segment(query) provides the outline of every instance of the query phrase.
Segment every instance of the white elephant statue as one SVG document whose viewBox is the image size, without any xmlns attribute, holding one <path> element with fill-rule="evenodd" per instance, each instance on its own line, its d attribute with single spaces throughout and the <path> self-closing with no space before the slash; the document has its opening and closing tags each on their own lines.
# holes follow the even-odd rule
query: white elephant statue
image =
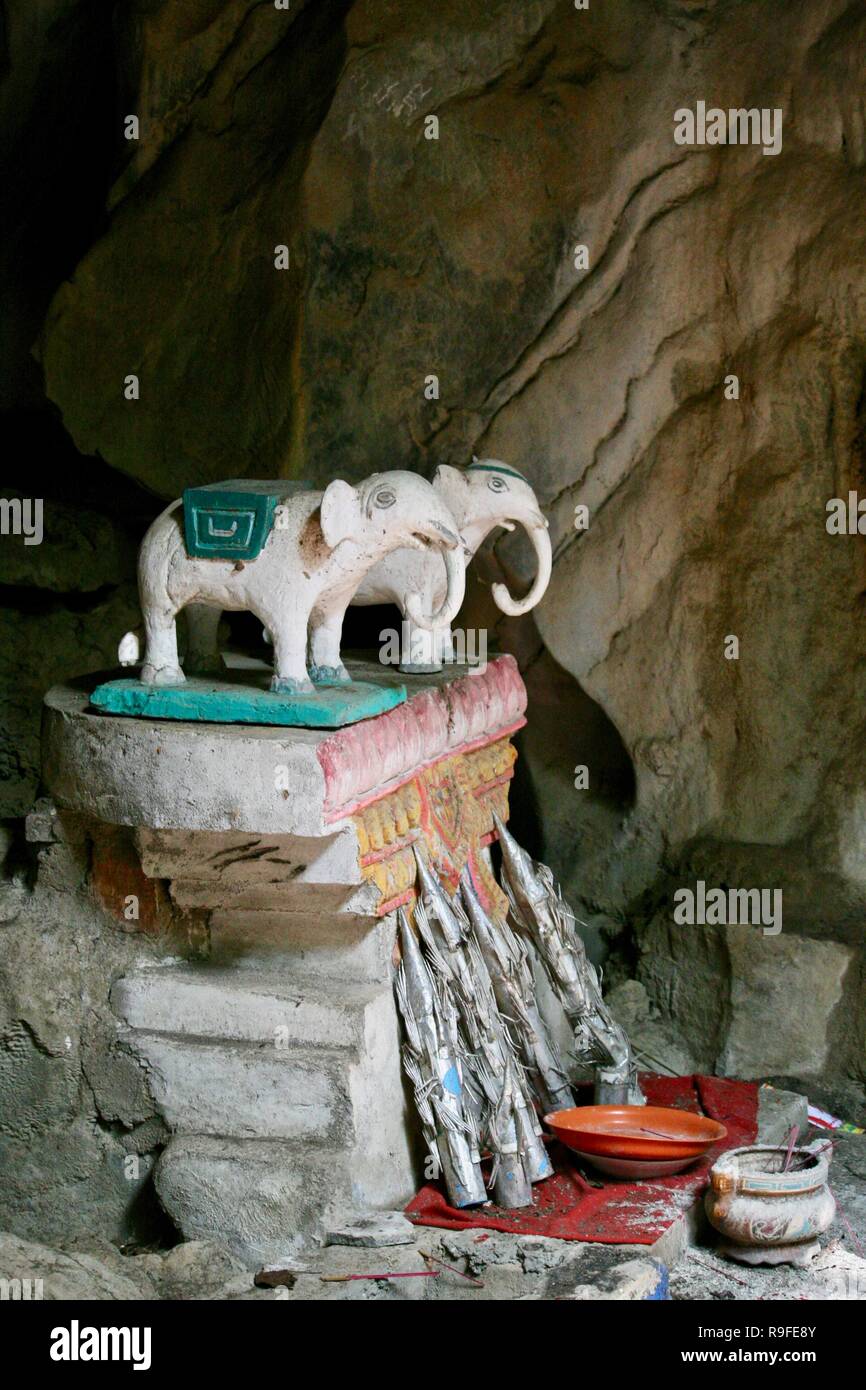
<svg viewBox="0 0 866 1390">
<path fill-rule="evenodd" d="M 250 610 L 272 634 L 274 649 L 273 691 L 310 694 L 316 683 L 342 683 L 351 680 L 339 656 L 344 612 L 368 571 L 395 551 L 426 561 L 433 552 L 444 559 L 437 611 L 424 611 L 420 594 L 426 587 L 426 565 L 419 565 L 418 583 L 414 587 L 408 566 L 403 600 L 412 622 L 423 630 L 452 622 L 462 602 L 465 586 L 465 566 L 457 526 L 441 493 L 419 475 L 404 470 L 374 474 L 356 486 L 337 479 L 322 492 L 288 490 L 277 510 L 278 519 L 256 558 L 245 561 L 191 557 L 186 550 L 180 499 L 171 504 L 151 525 L 140 547 L 138 574 L 146 647 L 140 679 L 146 684 L 173 685 L 184 681 L 178 658 L 175 618 L 189 604 L 190 645 L 186 663 L 189 669 L 214 669 L 217 629 L 222 610 Z M 120 643 L 120 659 L 129 665 L 136 636 L 127 633 Z"/>
<path fill-rule="evenodd" d="M 434 475 L 433 486 L 455 520 L 463 544 L 464 564 L 468 564 L 488 534 L 499 526 L 510 530 L 519 524 L 527 530 L 539 563 L 533 586 L 523 598 L 515 601 L 502 583 L 494 584 L 491 594 L 501 611 L 514 617 L 530 611 L 543 597 L 551 576 L 552 558 L 547 522 L 539 508 L 535 493 L 525 478 L 509 465 L 493 459 L 475 459 L 466 470 L 440 464 Z M 446 616 L 445 594 L 452 582 L 450 568 L 434 552 L 419 557 L 415 551 L 397 548 L 368 570 L 350 602 L 360 607 L 393 602 L 400 609 L 406 628 L 400 671 L 415 673 L 438 671 L 451 655 L 451 623 L 456 613 Z M 190 610 L 190 643 L 200 665 L 209 669 L 217 662 L 216 627 L 219 616 L 205 610 Z M 433 624 L 416 622 L 413 609 L 418 592 L 428 613 L 438 604 L 441 614 Z M 272 640 L 266 627 L 265 640 Z"/>
<path fill-rule="evenodd" d="M 502 582 L 492 585 L 493 599 L 501 611 L 514 617 L 526 613 L 542 599 L 551 577 L 552 559 L 547 519 L 541 513 L 533 488 L 518 471 L 495 459 L 475 459 L 466 470 L 440 464 L 434 475 L 433 486 L 457 522 L 467 565 L 490 532 L 500 526 L 512 531 L 517 524 L 526 529 L 537 558 L 537 574 L 526 596 L 515 601 Z M 451 618 L 443 618 L 425 632 L 423 641 L 409 601 L 411 593 L 419 590 L 428 612 L 434 604 L 442 607 L 446 588 L 446 572 L 438 556 L 429 553 L 419 560 L 405 550 L 395 550 L 384 558 L 365 575 L 352 600 L 352 605 L 397 604 L 406 626 L 402 672 L 438 671 L 451 654 Z"/>
</svg>

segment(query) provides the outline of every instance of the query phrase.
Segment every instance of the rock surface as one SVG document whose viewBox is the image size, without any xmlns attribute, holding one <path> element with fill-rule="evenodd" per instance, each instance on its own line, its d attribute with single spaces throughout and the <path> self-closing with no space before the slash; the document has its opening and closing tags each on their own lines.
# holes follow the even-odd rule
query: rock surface
<svg viewBox="0 0 866 1390">
<path fill-rule="evenodd" d="M 67 1253 L 3 1232 L 0 1236 L 0 1279 L 30 1283 L 29 1297 L 52 1301 L 136 1301 L 146 1297 L 137 1281 L 121 1271 L 123 1257 L 109 1245 L 103 1246 L 98 1256 L 80 1251 Z"/>
<path fill-rule="evenodd" d="M 107 1239 L 150 1239 L 171 1229 L 154 1198 L 151 1177 L 155 1158 L 167 1136 L 140 1065 L 118 1041 L 117 1021 L 108 1004 L 111 979 L 161 955 L 165 948 L 118 929 L 94 903 L 86 888 L 87 843 L 82 840 L 39 847 L 35 886 L 15 878 L 8 886 L 16 893 L 17 915 L 0 930 L 0 1225 L 25 1238 L 51 1242 L 93 1232 Z"/>
<path fill-rule="evenodd" d="M 325 1244 L 351 1246 L 365 1248 L 379 1248 L 414 1243 L 415 1237 L 413 1225 L 399 1212 L 352 1212 L 341 1214 L 329 1221 L 324 1232 Z"/>
<path fill-rule="evenodd" d="M 56 1249 L 0 1231 L 0 1280 L 22 1280 L 22 1295 L 13 1289 L 11 1295 L 58 1301 L 196 1300 L 233 1297 L 249 1289 L 252 1277 L 235 1258 L 221 1246 L 199 1241 L 185 1242 L 168 1250 L 125 1255 L 108 1241 L 92 1238 L 88 1243 Z"/>
<path fill-rule="evenodd" d="M 777 1088 L 763 1084 L 758 1090 L 758 1129 L 756 1143 L 788 1148 L 792 1128 L 798 1137 L 805 1137 L 809 1126 L 808 1114 L 809 1098 L 795 1092 Z"/>
<path fill-rule="evenodd" d="M 813 1078 L 840 1069 L 840 1063 L 849 1060 L 856 1035 L 859 983 L 855 951 L 835 942 L 782 935 L 767 937 L 753 926 L 716 927 L 676 925 L 663 910 L 639 934 L 638 974 L 649 995 L 676 1024 L 675 1035 L 702 1071 L 753 1078 L 784 1073 Z"/>
<path fill-rule="evenodd" d="M 105 666 L 136 614 L 132 560 L 144 524 L 186 484 L 234 476 L 361 477 L 375 468 L 464 463 L 473 452 L 500 455 L 528 474 L 550 519 L 556 559 L 549 593 L 531 621 L 504 620 L 489 608 L 490 577 L 530 575 L 518 535 L 481 553 L 466 611 L 520 655 L 531 697 L 513 806 L 517 834 L 561 876 L 600 960 L 613 945 L 612 983 L 637 970 L 651 1005 L 638 1030 L 675 1065 L 863 1081 L 866 1020 L 862 959 L 866 874 L 862 621 L 866 574 L 860 537 L 826 532 L 826 502 L 866 485 L 866 270 L 861 252 L 866 154 L 862 110 L 866 17 L 855 0 L 621 0 L 579 11 L 559 0 L 451 0 L 427 8 L 376 0 L 299 0 L 287 12 L 250 0 L 209 0 L 192 8 L 137 0 L 116 17 L 82 0 L 58 0 L 17 10 L 5 40 L 3 171 L 24 171 L 11 209 L 1 402 L 8 407 L 6 496 L 45 496 L 47 540 L 38 548 L 0 537 L 0 817 L 22 816 L 37 791 L 39 704 L 44 688 L 73 673 Z M 3 1066 L 25 1081 L 8 1111 L 10 1167 L 45 1164 L 56 1133 L 65 1131 L 60 1207 L 116 1141 L 83 1123 L 99 1104 L 119 1115 L 118 1086 L 70 1065 L 43 1024 L 90 1012 L 72 998 L 81 928 L 57 904 L 43 932 L 21 878 L 1 884 Z M 672 895 L 695 881 L 784 892 L 782 937 L 746 937 L 749 927 L 676 927 Z M 676 145 L 673 112 L 696 102 L 783 111 L 783 148 Z M 81 969 L 89 982 L 101 948 L 86 936 Z M 127 142 L 118 112 L 138 114 L 140 139 Z M 575 530 L 575 506 L 588 507 L 589 529 Z"/>
<path fill-rule="evenodd" d="M 422 467 L 491 452 L 526 470 L 550 515 L 556 558 L 549 594 L 536 614 L 548 687 L 549 743 L 529 755 L 549 857 L 596 916 L 599 948 L 641 914 L 642 897 L 702 846 L 714 881 L 784 890 L 787 932 L 853 942 L 866 891 L 863 772 L 850 756 L 865 695 L 857 618 L 864 573 L 858 538 L 826 533 L 825 503 L 862 482 L 866 279 L 859 250 L 866 157 L 858 106 L 866 33 L 861 7 L 842 0 L 644 7 L 631 0 L 578 12 L 553 0 L 404 8 L 370 0 L 275 8 L 228 0 L 188 26 L 167 6 L 140 8 L 121 21 L 118 43 L 141 138 L 120 146 L 109 222 L 52 300 L 40 341 L 47 389 L 76 444 L 163 495 L 232 474 L 359 477 L 377 465 Z M 782 111 L 782 150 L 768 156 L 756 145 L 682 147 L 673 140 L 675 110 L 699 102 Z M 728 1065 L 777 1066 L 778 1056 L 736 1037 L 755 1001 L 749 985 L 727 993 L 733 1019 Z M 589 791 L 577 789 L 559 730 L 576 713 L 585 732 Z M 863 1064 L 855 1032 L 829 1059 L 840 1071 Z M 508 538 L 496 560 L 519 574 L 525 563 L 518 538 Z M 634 796 L 604 791 L 629 766 Z M 821 1069 L 821 1048 L 809 1045 L 797 1063 Z M 589 529 L 574 529 L 575 506 L 588 507 Z M 139 399 L 124 396 L 127 374 L 139 376 Z M 288 248 L 288 269 L 274 265 L 279 245 Z"/>
</svg>

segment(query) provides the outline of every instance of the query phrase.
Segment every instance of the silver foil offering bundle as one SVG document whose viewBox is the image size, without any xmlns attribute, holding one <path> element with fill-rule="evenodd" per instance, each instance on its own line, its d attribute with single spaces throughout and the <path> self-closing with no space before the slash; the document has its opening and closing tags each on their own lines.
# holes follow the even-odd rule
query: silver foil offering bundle
<svg viewBox="0 0 866 1390">
<path fill-rule="evenodd" d="M 526 945 L 505 920 L 493 920 L 486 912 L 476 892 L 467 868 L 461 877 L 460 891 L 476 943 L 482 955 L 492 984 L 500 1014 L 506 1021 L 510 1034 L 515 1040 L 535 1099 L 544 1113 L 574 1106 L 574 1097 L 561 1060 L 537 1007 L 535 983 Z"/>
<path fill-rule="evenodd" d="M 594 1066 L 596 1078 L 596 1099 L 602 1103 L 643 1103 L 630 1044 L 622 1027 L 616 1022 L 603 1001 L 598 973 L 587 957 L 585 947 L 576 926 L 576 918 L 562 898 L 549 867 L 533 860 L 493 813 L 502 853 L 502 885 L 510 904 L 515 926 L 535 947 L 554 990 L 560 1000 L 574 1032 L 576 1056 Z"/>
<path fill-rule="evenodd" d="M 466 1108 L 455 1013 L 446 993 L 432 976 L 405 913 L 401 909 L 398 914 L 402 958 L 394 984 L 407 1038 L 402 1050 L 404 1068 L 413 1085 L 416 1106 L 430 1154 L 443 1176 L 451 1205 L 462 1208 L 488 1201 L 481 1169 L 475 1123 Z"/>
<path fill-rule="evenodd" d="M 433 976 L 451 1002 L 458 1018 L 467 1091 L 478 1119 L 481 1143 L 488 1145 L 493 1155 L 491 1182 L 496 1202 L 502 1206 L 521 1206 L 531 1204 L 531 1184 L 551 1175 L 552 1169 L 514 1044 L 500 1011 L 488 968 L 459 903 L 449 898 L 436 875 L 416 848 L 420 895 L 415 911 L 416 923 Z"/>
</svg>

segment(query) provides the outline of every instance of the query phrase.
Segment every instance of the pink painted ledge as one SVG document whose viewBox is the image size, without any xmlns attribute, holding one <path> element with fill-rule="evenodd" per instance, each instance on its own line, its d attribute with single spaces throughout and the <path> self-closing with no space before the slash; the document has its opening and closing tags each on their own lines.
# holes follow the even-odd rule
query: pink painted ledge
<svg viewBox="0 0 866 1390">
<path fill-rule="evenodd" d="M 401 705 L 381 715 L 335 731 L 317 744 L 317 754 L 325 779 L 324 813 L 327 824 L 343 818 L 398 787 L 443 757 L 470 750 L 509 735 L 525 724 L 527 693 L 513 655 L 495 657 L 482 674 L 461 676 L 436 688 L 424 689 Z"/>
</svg>

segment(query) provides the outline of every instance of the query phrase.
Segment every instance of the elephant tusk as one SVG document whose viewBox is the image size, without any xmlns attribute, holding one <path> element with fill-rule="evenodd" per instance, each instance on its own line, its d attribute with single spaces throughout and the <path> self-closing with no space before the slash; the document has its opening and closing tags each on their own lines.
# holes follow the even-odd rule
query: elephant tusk
<svg viewBox="0 0 866 1390">
<path fill-rule="evenodd" d="M 550 578 L 552 565 L 551 546 L 546 523 L 541 517 L 542 524 L 526 527 L 527 533 L 535 551 L 538 567 L 535 579 L 529 591 L 522 599 L 516 600 L 512 598 L 505 584 L 497 583 L 492 586 L 492 596 L 498 608 L 509 616 L 519 616 L 527 612 L 537 604 L 545 593 Z"/>
</svg>

